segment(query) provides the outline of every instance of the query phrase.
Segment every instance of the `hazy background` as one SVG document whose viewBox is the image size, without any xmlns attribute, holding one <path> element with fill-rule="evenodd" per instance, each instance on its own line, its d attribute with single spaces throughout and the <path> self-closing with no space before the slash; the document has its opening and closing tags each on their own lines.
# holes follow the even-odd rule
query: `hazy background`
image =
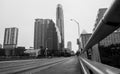
<svg viewBox="0 0 120 74">
<path fill-rule="evenodd" d="M 33 48 L 34 34 L 34 19 L 38 18 L 49 19 L 53 19 L 56 24 L 56 8 L 57 4 L 62 4 L 63 8 L 64 17 L 64 21 L 65 37 L 65 47 L 67 42 L 68 41 L 72 41 L 72 47 L 75 52 L 78 48 L 76 47 L 78 47 L 76 43 L 76 39 L 78 38 L 78 27 L 76 23 L 72 21 L 70 21 L 70 19 L 74 19 L 78 21 L 80 25 L 80 34 L 84 30 L 89 33 L 92 32 L 97 14 L 98 9 L 101 8 L 107 7 L 111 4 L 113 0 L 0 0 L 0 43 L 3 44 L 4 36 L 4 32 L 5 28 L 10 27 L 18 27 L 19 29 L 18 42 L 18 46 L 24 46 L 27 48 L 29 48 L 31 45 Z"/>
</svg>

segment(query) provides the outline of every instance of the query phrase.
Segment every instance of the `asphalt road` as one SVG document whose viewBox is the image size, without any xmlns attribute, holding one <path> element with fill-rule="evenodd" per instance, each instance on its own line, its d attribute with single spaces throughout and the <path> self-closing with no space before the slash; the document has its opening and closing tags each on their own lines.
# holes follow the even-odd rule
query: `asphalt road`
<svg viewBox="0 0 120 74">
<path fill-rule="evenodd" d="M 42 69 L 46 67 L 48 67 L 63 61 L 67 59 L 67 58 L 62 57 L 60 58 L 52 58 L 38 59 L 24 60 L 9 61 L 1 61 L 0 64 L 0 74 L 15 74 L 22 73 L 27 71 L 30 72 L 26 74 L 30 74 L 36 71 L 37 69 L 37 71 Z"/>
<path fill-rule="evenodd" d="M 67 74 L 65 73 L 70 74 L 83 74 L 81 68 L 81 66 L 79 62 L 77 57 L 64 57 L 62 58 L 52 58 L 40 59 L 24 60 L 18 61 L 0 62 L 0 74 Z"/>
<path fill-rule="evenodd" d="M 82 72 L 81 65 L 79 63 L 78 59 L 76 58 L 78 57 L 70 57 L 70 58 L 65 60 L 65 61 L 55 65 L 47 68 L 39 71 L 40 72 L 36 72 L 33 74 L 85 74 Z"/>
</svg>

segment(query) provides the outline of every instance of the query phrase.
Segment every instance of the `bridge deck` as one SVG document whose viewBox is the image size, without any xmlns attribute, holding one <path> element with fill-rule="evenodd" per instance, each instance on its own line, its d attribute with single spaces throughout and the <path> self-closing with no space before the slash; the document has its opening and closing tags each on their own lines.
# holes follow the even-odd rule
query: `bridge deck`
<svg viewBox="0 0 120 74">
<path fill-rule="evenodd" d="M 54 58 L 42 59 L 38 59 L 34 60 L 36 59 L 28 60 L 16 61 L 4 62 L 0 62 L 0 74 L 4 74 L 8 73 L 15 74 L 67 74 L 65 73 L 70 74 L 83 74 L 82 71 L 81 67 L 80 62 L 79 62 L 77 57 L 68 57 L 66 58 Z"/>
</svg>

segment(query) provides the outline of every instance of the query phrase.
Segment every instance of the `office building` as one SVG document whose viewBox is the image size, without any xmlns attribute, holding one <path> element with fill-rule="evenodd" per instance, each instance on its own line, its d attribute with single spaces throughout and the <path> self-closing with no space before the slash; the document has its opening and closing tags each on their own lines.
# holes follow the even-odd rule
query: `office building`
<svg viewBox="0 0 120 74">
<path fill-rule="evenodd" d="M 96 44 L 90 48 L 84 53 L 87 58 L 93 60 L 94 61 L 101 62 L 99 51 L 98 44 Z M 81 39 L 81 48 L 84 48 L 87 42 L 92 34 L 93 33 L 85 33 L 87 34 L 82 34 L 80 35 Z"/>
<path fill-rule="evenodd" d="M 72 45 L 71 41 L 68 41 L 67 44 L 67 48 L 65 50 L 69 53 L 73 52 L 72 51 Z"/>
<path fill-rule="evenodd" d="M 56 34 L 55 35 L 57 34 L 57 49 L 60 50 L 61 50 L 61 44 L 62 40 L 61 39 L 61 35 L 58 27 L 55 23 L 56 33 L 55 31 Z M 55 36 L 54 36 L 54 37 L 55 37 Z"/>
<path fill-rule="evenodd" d="M 5 28 L 4 40 L 3 47 L 5 49 L 12 49 L 16 48 L 18 39 L 18 28 L 12 27 L 14 28 Z"/>
<path fill-rule="evenodd" d="M 61 45 L 61 50 L 65 49 L 64 48 L 64 18 L 62 6 L 63 5 L 59 4 L 57 5 L 56 14 L 56 24 L 60 32 L 61 38 L 61 42 L 60 47 Z"/>
<path fill-rule="evenodd" d="M 72 45 L 71 41 L 68 41 L 67 46 L 68 49 L 72 50 Z"/>
<path fill-rule="evenodd" d="M 34 33 L 34 49 L 46 48 L 46 42 L 47 28 L 50 21 L 49 19 L 35 19 Z"/>
<path fill-rule="evenodd" d="M 41 46 L 45 51 L 46 47 L 48 50 L 58 50 L 58 42 L 59 44 L 58 40 L 59 41 L 57 29 L 56 30 L 55 23 L 50 19 L 36 19 L 35 22 L 34 37 L 34 49 L 41 49 Z"/>
<path fill-rule="evenodd" d="M 81 36 L 81 48 L 84 48 L 88 40 L 92 34 L 90 33 L 85 33 L 87 34 L 83 34 L 79 35 Z"/>
<path fill-rule="evenodd" d="M 13 55 L 12 51 L 14 50 L 12 49 L 15 49 L 17 45 L 18 37 L 18 28 L 14 27 L 10 28 L 5 28 L 4 39 L 3 48 L 6 49 L 6 55 L 9 55 L 7 56 L 12 55 Z"/>
<path fill-rule="evenodd" d="M 47 42 L 47 46 L 48 50 L 57 50 L 58 43 L 57 42 L 57 34 L 55 26 L 55 24 L 51 19 L 49 25 L 48 23 L 47 34 L 47 40 L 46 38 Z"/>
</svg>

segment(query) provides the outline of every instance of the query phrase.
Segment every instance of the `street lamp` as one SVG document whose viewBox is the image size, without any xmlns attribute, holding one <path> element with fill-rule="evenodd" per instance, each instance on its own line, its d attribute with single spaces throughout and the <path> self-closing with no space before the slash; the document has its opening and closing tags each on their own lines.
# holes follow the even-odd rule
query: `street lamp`
<svg viewBox="0 0 120 74">
<path fill-rule="evenodd" d="M 47 47 L 45 50 L 45 55 L 47 59 L 47 55 L 48 51 L 47 53 L 48 49 Z"/>
<path fill-rule="evenodd" d="M 80 35 L 80 27 L 78 22 L 74 19 L 70 19 L 70 20 L 75 22 L 76 24 L 77 22 L 78 28 L 78 38 Z"/>
<path fill-rule="evenodd" d="M 79 47 L 78 48 L 79 50 L 80 46 L 80 40 L 79 42 L 80 38 L 80 26 L 78 22 L 74 19 L 70 19 L 70 20 L 75 22 L 78 26 L 78 36 L 77 43 Z M 81 50 L 80 49 L 80 51 L 81 51 Z"/>
</svg>

